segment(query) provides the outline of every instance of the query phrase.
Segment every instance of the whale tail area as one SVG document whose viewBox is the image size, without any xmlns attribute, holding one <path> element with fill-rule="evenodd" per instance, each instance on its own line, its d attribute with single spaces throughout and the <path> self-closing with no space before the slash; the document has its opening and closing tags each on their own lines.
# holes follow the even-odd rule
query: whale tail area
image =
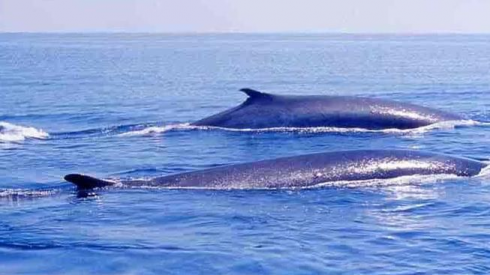
<svg viewBox="0 0 490 275">
<path fill-rule="evenodd" d="M 74 184 L 79 188 L 77 189 L 91 189 L 109 186 L 117 184 L 117 182 L 107 180 L 103 180 L 95 178 L 90 176 L 79 174 L 69 174 L 64 177 L 65 180 Z"/>
</svg>

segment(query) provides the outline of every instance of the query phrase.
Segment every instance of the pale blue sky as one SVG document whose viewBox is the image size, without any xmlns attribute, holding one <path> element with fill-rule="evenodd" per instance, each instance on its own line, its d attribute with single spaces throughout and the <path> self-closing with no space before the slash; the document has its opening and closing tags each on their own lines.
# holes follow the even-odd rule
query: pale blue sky
<svg viewBox="0 0 490 275">
<path fill-rule="evenodd" d="M 490 33 L 490 0 L 302 0 L 0 0 L 0 31 L 5 32 L 186 32 L 338 32 L 375 33 L 379 32 L 402 33 Z"/>
</svg>

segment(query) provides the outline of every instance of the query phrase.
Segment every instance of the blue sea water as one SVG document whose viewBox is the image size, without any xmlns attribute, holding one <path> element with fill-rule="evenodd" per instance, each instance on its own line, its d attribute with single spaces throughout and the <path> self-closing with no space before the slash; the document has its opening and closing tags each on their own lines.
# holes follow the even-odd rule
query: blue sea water
<svg viewBox="0 0 490 275">
<path fill-rule="evenodd" d="M 196 129 L 185 124 L 241 103 L 246 97 L 237 90 L 246 87 L 282 94 L 356 95 L 405 101 L 459 113 L 473 121 L 490 122 L 490 35 L 362 35 L 240 34 L 218 35 L 122 34 L 0 34 L 0 274 L 490 274 L 490 177 L 428 179 L 382 182 L 369 186 L 343 186 L 306 190 L 200 190 L 122 189 L 100 190 L 86 198 L 61 179 L 66 173 L 79 172 L 103 177 L 130 178 L 153 177 L 229 164 L 300 154 L 337 150 L 390 148 L 424 150 L 484 159 L 490 158 L 490 128 L 487 123 L 451 124 L 414 131 L 345 131 L 341 129 L 297 131 L 232 131 Z"/>
</svg>

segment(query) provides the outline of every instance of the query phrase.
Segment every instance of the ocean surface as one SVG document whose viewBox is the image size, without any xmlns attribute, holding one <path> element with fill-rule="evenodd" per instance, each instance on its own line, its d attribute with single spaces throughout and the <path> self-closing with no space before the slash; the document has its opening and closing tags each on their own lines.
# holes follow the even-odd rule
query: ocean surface
<svg viewBox="0 0 490 275">
<path fill-rule="evenodd" d="M 432 151 L 489 160 L 490 151 L 490 35 L 362 35 L 240 34 L 218 35 L 122 34 L 0 34 L 0 274 L 490 274 L 490 177 L 483 175 L 473 178 L 439 178 L 423 177 L 406 180 L 379 181 L 368 186 L 351 185 L 302 190 L 213 190 L 117 189 L 99 190 L 84 197 L 62 179 L 65 174 L 78 172 L 105 178 L 146 178 L 231 164 L 299 154 L 350 149 L 408 149 Z M 353 95 L 404 101 L 462 114 L 472 123 L 448 123 L 410 131 L 372 131 L 336 129 L 321 129 L 266 131 L 232 131 L 189 127 L 188 123 L 239 104 L 247 97 L 237 90 L 245 87 L 281 94 Z"/>
</svg>

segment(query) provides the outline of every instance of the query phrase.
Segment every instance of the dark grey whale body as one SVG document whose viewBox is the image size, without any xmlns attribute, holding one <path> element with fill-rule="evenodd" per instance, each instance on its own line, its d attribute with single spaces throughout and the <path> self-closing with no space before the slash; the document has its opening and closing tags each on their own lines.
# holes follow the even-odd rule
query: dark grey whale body
<svg viewBox="0 0 490 275">
<path fill-rule="evenodd" d="M 324 127 L 359 128 L 375 130 L 384 129 L 408 129 L 420 127 L 443 121 L 462 120 L 460 116 L 442 111 L 406 103 L 379 99 L 345 96 L 288 96 L 269 94 L 246 88 L 240 90 L 246 93 L 249 97 L 245 102 L 236 107 L 198 121 L 191 124 L 197 126 L 209 126 L 240 129 L 258 129 L 280 127 Z"/>
<path fill-rule="evenodd" d="M 313 187 L 322 183 L 396 178 L 402 176 L 443 174 L 469 177 L 479 174 L 486 164 L 476 160 L 426 152 L 403 150 L 358 150 L 354 151 L 339 151 L 289 157 L 225 166 L 192 172 L 183 173 L 146 180 L 131 180 L 118 182 L 98 179 L 88 176 L 77 174 L 72 174 L 65 176 L 65 180 L 73 183 L 81 189 L 88 189 L 115 185 L 120 183 L 124 186 L 153 186 L 175 188 L 230 189 L 256 189 Z"/>
</svg>

